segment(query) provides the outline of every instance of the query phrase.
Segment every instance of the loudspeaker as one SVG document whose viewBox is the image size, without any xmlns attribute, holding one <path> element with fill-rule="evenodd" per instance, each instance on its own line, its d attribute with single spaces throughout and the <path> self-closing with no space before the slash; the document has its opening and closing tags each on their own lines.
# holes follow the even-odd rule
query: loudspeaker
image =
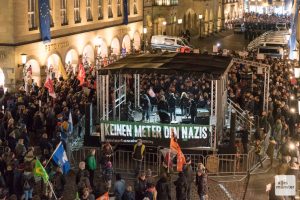
<svg viewBox="0 0 300 200">
<path fill-rule="evenodd" d="M 180 123 L 185 124 L 190 124 L 191 122 L 191 118 L 182 118 L 182 122 Z"/>
<path fill-rule="evenodd" d="M 206 117 L 196 117 L 195 120 L 195 124 L 204 125 L 209 125 L 210 121 L 210 120 L 209 116 L 204 116 Z"/>
</svg>

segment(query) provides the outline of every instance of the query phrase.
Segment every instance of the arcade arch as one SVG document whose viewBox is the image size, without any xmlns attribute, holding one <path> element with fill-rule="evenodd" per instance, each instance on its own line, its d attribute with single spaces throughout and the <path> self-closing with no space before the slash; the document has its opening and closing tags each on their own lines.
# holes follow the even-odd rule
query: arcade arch
<svg viewBox="0 0 300 200">
<path fill-rule="evenodd" d="M 125 47 L 126 53 L 130 53 L 131 51 L 131 41 L 129 35 L 125 35 L 122 42 L 122 49 L 124 49 Z"/>
<path fill-rule="evenodd" d="M 83 63 L 88 62 L 90 64 L 94 62 L 94 47 L 93 49 L 92 45 L 89 44 L 85 46 L 83 50 L 82 57 L 83 60 L 82 61 Z"/>
<path fill-rule="evenodd" d="M 40 66 L 38 62 L 34 59 L 30 59 L 26 64 L 27 65 L 25 65 L 27 69 L 31 66 L 32 73 L 31 78 L 33 82 L 37 83 L 38 86 L 41 86 L 41 77 Z"/>
<path fill-rule="evenodd" d="M 66 66 L 69 66 L 65 68 L 67 68 L 67 71 L 72 70 L 74 74 L 75 74 L 75 73 L 77 69 L 79 57 L 78 53 L 73 49 L 72 49 L 68 51 L 66 55 L 65 62 Z M 70 70 L 69 68 L 70 66 Z"/>
<path fill-rule="evenodd" d="M 133 46 L 135 50 L 140 50 L 141 45 L 141 41 L 140 34 L 137 32 L 135 32 L 133 38 Z"/>
<path fill-rule="evenodd" d="M 57 54 L 53 54 L 49 56 L 47 60 L 47 68 L 50 73 L 51 71 L 51 78 L 59 78 L 61 74 L 59 70 L 59 67 L 65 67 L 62 64 L 62 62 L 60 56 Z"/>
<path fill-rule="evenodd" d="M 115 55 L 120 55 L 120 44 L 119 39 L 115 37 L 115 39 L 114 37 L 111 43 L 111 53 Z"/>
</svg>

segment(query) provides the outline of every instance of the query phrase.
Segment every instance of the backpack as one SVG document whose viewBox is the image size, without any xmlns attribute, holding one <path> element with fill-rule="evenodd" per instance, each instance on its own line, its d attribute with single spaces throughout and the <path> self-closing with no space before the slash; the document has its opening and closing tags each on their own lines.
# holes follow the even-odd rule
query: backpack
<svg viewBox="0 0 300 200">
<path fill-rule="evenodd" d="M 24 184 L 23 185 L 23 189 L 26 190 L 30 190 L 31 188 L 31 186 L 30 186 L 28 178 L 25 178 Z"/>
</svg>

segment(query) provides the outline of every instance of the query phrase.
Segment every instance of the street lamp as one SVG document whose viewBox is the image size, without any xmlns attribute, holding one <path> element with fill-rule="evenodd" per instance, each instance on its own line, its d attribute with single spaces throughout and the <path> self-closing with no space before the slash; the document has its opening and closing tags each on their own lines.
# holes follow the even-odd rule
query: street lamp
<svg viewBox="0 0 300 200">
<path fill-rule="evenodd" d="M 199 38 L 202 38 L 202 29 L 201 24 L 203 17 L 202 13 L 201 15 L 200 13 L 198 17 L 199 19 L 199 30 L 200 28 Z"/>
<path fill-rule="evenodd" d="M 177 21 L 179 28 L 179 35 L 181 31 L 181 29 L 182 19 L 178 19 Z"/>
<path fill-rule="evenodd" d="M 146 51 L 146 43 L 145 36 L 147 33 L 147 29 L 145 26 L 143 29 L 143 36 L 144 46 L 143 47 L 145 53 Z M 147 38 L 146 37 L 146 39 L 147 39 Z"/>
<path fill-rule="evenodd" d="M 166 28 L 167 22 L 165 21 L 163 21 L 162 24 L 163 25 L 162 30 L 162 36 L 163 34 L 166 29 L 165 26 Z"/>
</svg>

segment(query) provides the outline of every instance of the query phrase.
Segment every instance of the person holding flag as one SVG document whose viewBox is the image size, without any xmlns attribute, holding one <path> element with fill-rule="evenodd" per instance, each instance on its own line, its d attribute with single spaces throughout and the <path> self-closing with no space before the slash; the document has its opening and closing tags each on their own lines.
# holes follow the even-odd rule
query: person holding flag
<svg viewBox="0 0 300 200">
<path fill-rule="evenodd" d="M 177 141 L 177 140 L 174 129 L 172 128 L 171 127 L 171 133 L 170 144 L 170 148 L 171 152 L 172 150 L 176 152 L 177 154 L 177 170 L 178 172 L 182 172 L 183 168 L 183 165 L 187 163 L 186 162 L 184 154 L 183 154 L 179 145 Z"/>
<path fill-rule="evenodd" d="M 36 160 L 34 170 L 33 172 L 35 176 L 41 177 L 43 179 L 44 183 L 47 183 L 49 181 L 49 177 L 45 169 L 41 163 L 37 158 Z"/>
<path fill-rule="evenodd" d="M 77 78 L 80 82 L 79 86 L 80 85 L 81 87 L 84 83 L 86 75 L 84 67 L 82 63 L 79 65 L 79 71 L 77 77 Z"/>
<path fill-rule="evenodd" d="M 53 97 L 51 98 L 56 98 L 56 94 L 55 94 L 53 82 L 49 76 L 47 76 L 46 83 L 45 81 L 44 87 L 48 89 L 49 96 Z"/>
</svg>

